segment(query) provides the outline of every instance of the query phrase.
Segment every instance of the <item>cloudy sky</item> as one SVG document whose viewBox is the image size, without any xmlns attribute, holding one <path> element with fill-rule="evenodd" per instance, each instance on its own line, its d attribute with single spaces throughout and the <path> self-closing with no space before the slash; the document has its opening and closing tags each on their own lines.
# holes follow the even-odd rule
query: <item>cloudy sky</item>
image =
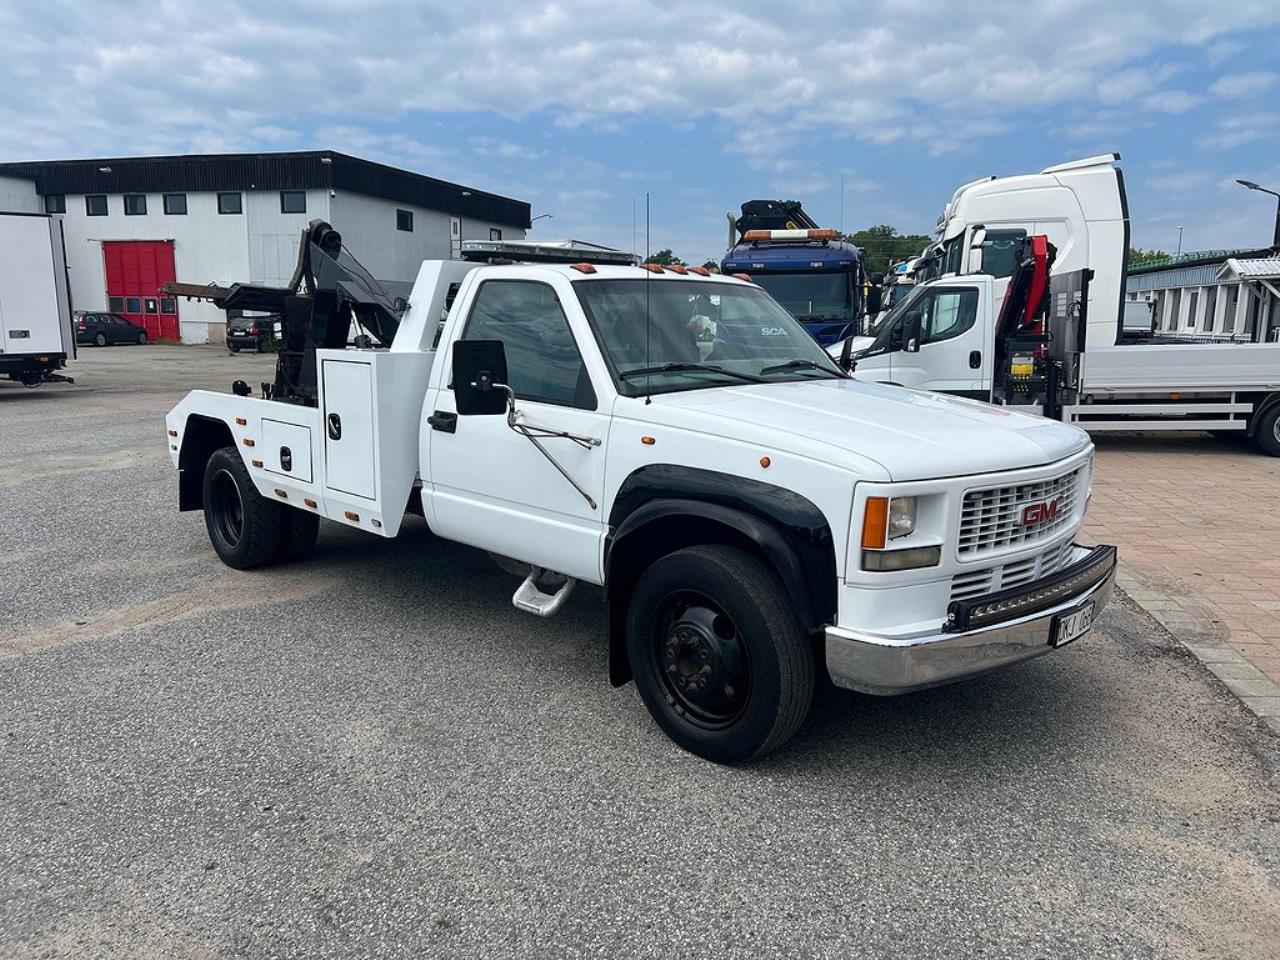
<svg viewBox="0 0 1280 960">
<path fill-rule="evenodd" d="M 732 4 L 566 2 L 380 3 L 349 0 L 256 3 L 95 0 L 92 4 L 15 0 L 0 7 L 0 160 L 328 147 L 527 200 L 543 215 L 534 236 L 571 236 L 631 247 L 634 209 L 651 193 L 652 244 L 698 260 L 723 252 L 726 212 L 751 197 L 800 198 L 821 223 L 840 226 L 842 176 L 846 229 L 887 222 L 906 232 L 928 232 L 954 187 L 979 175 L 1027 172 L 1068 159 L 1118 150 L 1127 174 L 1135 245 L 1174 249 L 1182 224 L 1185 250 L 1269 242 L 1274 206 L 1231 182 L 1241 176 L 1280 189 L 1280 2 L 1233 0 L 1229 3 L 1065 0 L 1002 4 L 922 0 L 855 3 L 739 0 Z"/>
</svg>

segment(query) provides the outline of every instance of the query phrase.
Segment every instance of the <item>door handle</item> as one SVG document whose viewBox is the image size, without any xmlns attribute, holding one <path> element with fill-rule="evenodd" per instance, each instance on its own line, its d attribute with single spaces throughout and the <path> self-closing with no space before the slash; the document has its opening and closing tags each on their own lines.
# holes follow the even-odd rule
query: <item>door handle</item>
<svg viewBox="0 0 1280 960">
<path fill-rule="evenodd" d="M 969 353 L 969 365 L 971 369 L 976 369 L 980 368 L 982 358 L 981 351 L 974 350 Z"/>
<path fill-rule="evenodd" d="M 286 472 L 291 472 L 292 468 L 292 456 L 291 449 L 287 446 L 281 446 L 279 453 L 279 460 L 282 470 Z"/>
<path fill-rule="evenodd" d="M 455 433 L 457 424 L 458 413 L 436 410 L 428 418 L 428 423 L 434 430 L 449 433 Z"/>
<path fill-rule="evenodd" d="M 327 418 L 327 430 L 329 438 L 336 441 L 341 439 L 342 429 L 341 419 L 339 415 L 335 413 L 330 413 Z"/>
</svg>

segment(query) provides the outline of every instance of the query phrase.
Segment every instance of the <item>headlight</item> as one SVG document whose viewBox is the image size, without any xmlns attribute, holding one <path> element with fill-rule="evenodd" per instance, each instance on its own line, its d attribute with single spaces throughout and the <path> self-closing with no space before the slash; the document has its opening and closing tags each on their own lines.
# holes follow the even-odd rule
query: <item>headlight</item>
<svg viewBox="0 0 1280 960">
<path fill-rule="evenodd" d="M 917 510 L 917 497 L 896 497 L 891 499 L 889 504 L 887 534 L 889 541 L 909 535 L 914 532 L 916 526 Z"/>
</svg>

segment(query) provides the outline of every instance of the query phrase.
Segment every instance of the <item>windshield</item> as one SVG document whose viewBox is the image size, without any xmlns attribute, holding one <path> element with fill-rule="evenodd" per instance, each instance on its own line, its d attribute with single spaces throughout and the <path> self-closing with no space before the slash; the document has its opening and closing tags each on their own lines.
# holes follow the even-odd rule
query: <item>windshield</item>
<svg viewBox="0 0 1280 960">
<path fill-rule="evenodd" d="M 747 285 L 686 280 L 577 280 L 575 290 L 609 363 L 620 392 L 627 396 L 762 381 L 775 381 L 846 376 L 795 319 L 762 291 Z"/>
<path fill-rule="evenodd" d="M 850 275 L 846 273 L 813 273 L 797 274 L 775 273 L 758 273 L 751 278 L 794 316 L 803 320 L 818 319 L 848 319 L 850 315 Z"/>
<path fill-rule="evenodd" d="M 895 294 L 895 301 L 891 309 L 880 318 L 880 320 L 870 326 L 867 331 L 867 335 L 877 337 L 884 331 L 892 327 L 897 320 L 921 294 L 924 289 L 920 284 L 909 288 L 903 295 Z"/>
</svg>

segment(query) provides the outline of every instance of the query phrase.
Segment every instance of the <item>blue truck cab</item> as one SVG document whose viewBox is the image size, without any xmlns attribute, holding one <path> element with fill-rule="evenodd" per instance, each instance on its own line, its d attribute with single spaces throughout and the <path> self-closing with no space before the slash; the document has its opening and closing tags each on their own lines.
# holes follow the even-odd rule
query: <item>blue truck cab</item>
<svg viewBox="0 0 1280 960">
<path fill-rule="evenodd" d="M 720 266 L 724 274 L 748 274 L 803 325 L 821 345 L 831 345 L 846 336 L 846 329 L 857 330 L 856 323 L 863 313 L 864 276 L 862 249 L 840 240 L 835 230 L 819 228 L 796 201 L 754 200 L 742 204 L 742 215 L 734 220 L 731 214 L 730 246 Z"/>
</svg>

